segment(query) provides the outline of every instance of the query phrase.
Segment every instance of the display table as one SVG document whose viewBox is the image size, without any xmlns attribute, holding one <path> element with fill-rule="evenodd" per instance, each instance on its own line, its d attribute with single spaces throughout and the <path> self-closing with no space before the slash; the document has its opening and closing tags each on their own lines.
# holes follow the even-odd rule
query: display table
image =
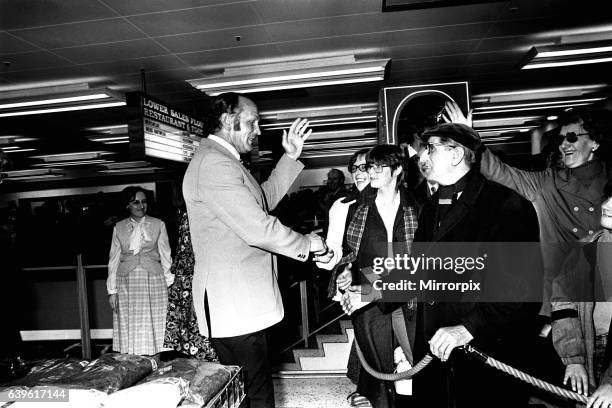
<svg viewBox="0 0 612 408">
<path fill-rule="evenodd" d="M 134 406 L 134 404 L 164 408 L 186 407 L 193 408 L 238 408 L 245 397 L 243 372 L 239 366 L 228 366 L 186 358 L 179 358 L 163 363 L 153 358 L 126 354 L 108 353 L 93 361 L 73 359 L 49 359 L 36 362 L 24 377 L 0 385 L 0 408 L 7 400 L 15 402 L 10 407 L 29 406 L 37 396 L 50 394 L 49 390 L 66 397 L 60 401 L 47 401 L 57 408 L 62 407 L 94 408 Z"/>
</svg>

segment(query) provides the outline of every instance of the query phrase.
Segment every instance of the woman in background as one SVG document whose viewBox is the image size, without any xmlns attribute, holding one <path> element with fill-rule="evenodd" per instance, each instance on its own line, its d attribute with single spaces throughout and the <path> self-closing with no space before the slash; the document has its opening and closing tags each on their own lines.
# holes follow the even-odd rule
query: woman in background
<svg viewBox="0 0 612 408">
<path fill-rule="evenodd" d="M 107 283 L 110 304 L 113 311 L 113 350 L 117 352 L 144 355 L 152 355 L 163 351 L 163 345 L 168 296 L 167 286 L 173 282 L 173 275 L 169 273 L 172 261 L 166 228 L 164 222 L 154 217 L 146 216 L 148 206 L 145 190 L 138 186 L 130 186 L 123 190 L 123 197 L 129 216 L 116 224 L 113 231 L 112 242 L 109 257 L 109 272 Z"/>
<path fill-rule="evenodd" d="M 164 346 L 194 357 L 201 360 L 218 361 L 217 355 L 208 338 L 200 334 L 195 314 L 192 307 L 192 283 L 194 268 L 194 258 L 187 214 L 186 210 L 179 210 L 179 236 L 173 264 L 171 270 L 175 278 L 168 291 L 168 305 L 166 321 L 166 328 Z"/>
</svg>

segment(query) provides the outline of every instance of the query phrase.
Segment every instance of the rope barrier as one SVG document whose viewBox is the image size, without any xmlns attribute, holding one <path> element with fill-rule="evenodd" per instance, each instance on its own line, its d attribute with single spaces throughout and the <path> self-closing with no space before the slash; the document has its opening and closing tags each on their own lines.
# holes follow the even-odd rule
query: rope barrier
<svg viewBox="0 0 612 408">
<path fill-rule="evenodd" d="M 460 348 L 468 354 L 471 355 L 486 364 L 531 385 L 561 397 L 586 404 L 589 397 L 554 385 L 539 379 L 499 361 L 487 355 L 471 345 L 467 345 Z M 412 377 L 427 366 L 433 360 L 433 356 L 428 354 L 413 367 L 406 371 L 398 373 L 380 373 L 373 369 L 366 361 L 357 341 L 355 340 L 357 354 L 362 365 L 367 372 L 374 377 L 380 380 L 387 381 L 395 381 Z"/>
</svg>

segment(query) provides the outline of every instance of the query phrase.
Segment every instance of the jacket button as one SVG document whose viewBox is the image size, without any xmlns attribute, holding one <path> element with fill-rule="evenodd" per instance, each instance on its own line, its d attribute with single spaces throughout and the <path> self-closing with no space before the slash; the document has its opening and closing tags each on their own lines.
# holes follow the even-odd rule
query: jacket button
<svg viewBox="0 0 612 408">
<path fill-rule="evenodd" d="M 572 230 L 574 233 L 578 232 L 578 229 L 577 228 L 573 228 Z"/>
<path fill-rule="evenodd" d="M 593 207 L 589 207 L 589 211 L 592 212 L 594 212 L 595 208 Z"/>
<path fill-rule="evenodd" d="M 579 207 L 577 206 L 576 206 L 572 209 L 576 212 L 579 211 Z"/>
</svg>

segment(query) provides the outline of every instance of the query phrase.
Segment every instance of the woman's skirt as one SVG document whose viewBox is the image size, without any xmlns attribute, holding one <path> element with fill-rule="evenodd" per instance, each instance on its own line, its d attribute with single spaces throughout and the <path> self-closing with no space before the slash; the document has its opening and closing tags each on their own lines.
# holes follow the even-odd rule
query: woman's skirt
<svg viewBox="0 0 612 408">
<path fill-rule="evenodd" d="M 162 273 L 150 273 L 140 265 L 133 270 L 126 276 L 117 276 L 118 304 L 118 310 L 113 315 L 113 350 L 124 353 L 143 355 L 151 355 L 156 354 L 164 350 L 163 346 L 168 297 L 166 280 Z"/>
</svg>

